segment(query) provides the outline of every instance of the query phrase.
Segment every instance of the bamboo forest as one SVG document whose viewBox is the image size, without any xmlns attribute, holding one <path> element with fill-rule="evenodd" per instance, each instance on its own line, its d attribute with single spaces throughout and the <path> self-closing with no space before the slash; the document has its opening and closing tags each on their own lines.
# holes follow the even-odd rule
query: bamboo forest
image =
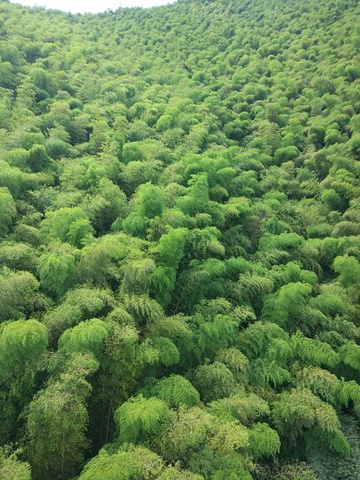
<svg viewBox="0 0 360 480">
<path fill-rule="evenodd" d="M 360 480 L 360 2 L 353 0 L 183 0 L 153 8 L 121 8 L 97 14 L 73 14 L 41 7 L 26 7 L 0 0 L 0 480 Z"/>
</svg>

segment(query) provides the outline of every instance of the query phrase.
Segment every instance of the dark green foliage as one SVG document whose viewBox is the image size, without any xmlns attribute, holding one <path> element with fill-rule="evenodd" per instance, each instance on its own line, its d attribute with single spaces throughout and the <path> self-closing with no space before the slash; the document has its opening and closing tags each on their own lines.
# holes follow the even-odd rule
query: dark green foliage
<svg viewBox="0 0 360 480">
<path fill-rule="evenodd" d="M 215 399 L 229 396 L 234 391 L 236 383 L 233 375 L 229 369 L 223 364 L 219 362 L 214 362 L 213 364 L 203 365 L 196 370 L 194 378 L 194 384 L 197 388 L 204 402 L 208 402 Z"/>
<path fill-rule="evenodd" d="M 310 456 L 309 464 L 320 480 L 327 479 L 331 480 L 350 479 L 358 480 L 359 476 L 359 471 L 358 467 L 359 463 L 359 454 L 360 456 L 359 446 L 358 427 L 354 419 L 348 416 L 341 416 L 341 426 L 347 441 L 350 443 L 351 450 L 347 456 L 330 455 L 326 452 L 312 452 Z"/>
<path fill-rule="evenodd" d="M 0 188 L 0 234 L 2 238 L 7 235 L 16 215 L 16 206 L 13 198 L 10 193 L 8 188 Z"/>
<path fill-rule="evenodd" d="M 0 328 L 0 384 L 1 388 L 0 399 L 0 411 L 2 420 L 0 430 L 2 440 L 4 443 L 15 438 L 14 433 L 14 427 L 17 423 L 19 414 L 24 407 L 30 400 L 34 393 L 36 382 L 35 383 L 36 375 L 41 369 L 48 343 L 48 334 L 45 326 L 34 320 L 20 320 L 3 324 Z"/>
<path fill-rule="evenodd" d="M 27 445 L 27 451 L 33 470 L 35 478 L 45 479 L 52 475 L 59 477 L 71 476 L 79 467 L 84 457 L 84 453 L 88 446 L 88 442 L 86 438 L 86 432 L 88 421 L 88 414 L 86 406 L 86 400 L 92 388 L 85 378 L 97 369 L 98 365 L 92 356 L 77 354 L 70 359 L 63 372 L 56 381 L 51 382 L 33 398 L 28 408 L 26 431 L 28 440 Z"/>
<path fill-rule="evenodd" d="M 310 445 L 307 445 L 310 451 L 314 448 L 322 448 L 322 443 L 319 439 L 315 440 L 320 435 L 325 443 L 327 442 L 328 448 L 339 454 L 347 456 L 350 450 L 348 443 L 340 429 L 340 423 L 335 411 L 330 405 L 322 401 L 316 396 L 306 389 L 295 389 L 291 391 L 281 394 L 280 398 L 274 405 L 273 417 L 275 425 L 281 436 L 286 436 L 286 441 L 290 443 L 302 437 L 306 438 Z"/>
</svg>

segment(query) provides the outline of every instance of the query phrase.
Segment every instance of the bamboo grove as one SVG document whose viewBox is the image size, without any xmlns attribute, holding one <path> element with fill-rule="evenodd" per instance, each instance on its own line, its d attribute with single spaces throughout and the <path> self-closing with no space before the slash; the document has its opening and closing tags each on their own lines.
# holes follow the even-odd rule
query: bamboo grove
<svg viewBox="0 0 360 480">
<path fill-rule="evenodd" d="M 26 8 L 0 1 L 0 480 L 360 480 L 360 182 L 360 8 L 354 0 L 179 0 L 171 5 L 149 9 L 125 8 L 96 15 L 74 15 L 38 8 Z"/>
</svg>

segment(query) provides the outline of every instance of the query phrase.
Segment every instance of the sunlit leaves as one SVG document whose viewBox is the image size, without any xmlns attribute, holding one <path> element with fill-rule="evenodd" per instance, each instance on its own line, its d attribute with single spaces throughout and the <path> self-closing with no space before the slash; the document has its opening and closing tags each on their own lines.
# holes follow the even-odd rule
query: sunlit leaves
<svg viewBox="0 0 360 480">
<path fill-rule="evenodd" d="M 54 246 L 49 252 L 44 254 L 39 258 L 38 269 L 40 277 L 41 286 L 48 292 L 56 297 L 60 297 L 64 295 L 65 292 L 75 284 L 77 276 L 74 251 L 68 246 L 59 244 L 58 246 Z"/>
<path fill-rule="evenodd" d="M 112 454 L 108 453 L 106 450 L 101 450 L 98 455 L 93 458 L 86 466 L 80 477 L 80 480 L 90 480 L 101 477 L 104 480 L 129 480 L 133 478 L 141 480 L 145 480 L 149 478 L 157 478 L 161 472 L 163 467 L 163 461 L 158 455 L 141 446 L 136 447 L 130 446 Z"/>
<path fill-rule="evenodd" d="M 206 441 L 214 431 L 214 419 L 210 414 L 198 407 L 187 409 L 183 407 L 179 409 L 177 417 L 173 419 L 170 425 L 164 431 L 161 440 L 162 455 L 166 458 L 181 459 L 186 461 L 193 452 L 199 451 Z"/>
<path fill-rule="evenodd" d="M 130 399 L 119 407 L 115 413 L 115 420 L 118 426 L 119 432 L 119 441 L 127 443 L 132 443 L 136 444 L 139 440 L 143 440 L 149 436 L 158 434 L 164 422 L 168 421 L 171 417 L 171 413 L 165 402 L 156 398 L 145 398 L 138 396 Z"/>
<path fill-rule="evenodd" d="M 80 323 L 75 327 L 67 329 L 62 335 L 59 340 L 59 351 L 68 355 L 72 353 L 81 352 L 87 352 L 92 353 L 96 356 L 98 356 L 101 348 L 108 335 L 105 323 L 98 319 L 90 319 L 92 320 L 87 320 Z"/>
<path fill-rule="evenodd" d="M 311 291 L 311 286 L 307 284 L 297 283 L 290 283 L 280 288 L 280 290 L 275 294 L 266 298 L 264 303 L 263 312 L 263 318 L 264 318 L 277 323 L 282 327 L 289 331 L 291 331 L 303 322 L 304 307 Z"/>
<path fill-rule="evenodd" d="M 5 448 L 0 450 L 0 478 L 10 480 L 31 480 L 31 472 L 29 463 L 21 462 L 18 458 L 18 456 L 9 449 L 9 450 Z"/>
<path fill-rule="evenodd" d="M 189 381 L 180 375 L 171 375 L 168 377 L 160 380 L 150 389 L 151 393 L 167 403 L 171 407 L 176 407 L 180 405 L 184 405 L 189 407 L 198 405 L 200 401 L 200 395 Z"/>
<path fill-rule="evenodd" d="M 53 310 L 48 311 L 44 318 L 44 322 L 49 329 L 50 335 L 53 339 L 61 335 L 67 328 L 72 327 L 84 320 L 92 318 L 98 315 L 101 316 L 107 313 L 112 309 L 113 303 L 113 298 L 109 291 L 99 289 L 83 288 L 78 288 L 68 292 L 62 303 Z"/>
<path fill-rule="evenodd" d="M 1 441 L 19 442 L 19 459 L 30 460 L 34 480 L 53 478 L 179 480 L 315 479 L 308 467 L 294 459 L 305 459 L 321 477 L 356 478 L 357 444 L 340 411 L 357 418 L 360 412 L 359 361 L 360 208 L 359 195 L 360 127 L 357 52 L 360 43 L 357 5 L 346 0 L 339 5 L 317 2 L 317 6 L 297 3 L 241 5 L 236 0 L 187 1 L 158 9 L 138 10 L 122 9 L 97 16 L 73 17 L 43 10 L 26 10 L 3 1 L 0 16 L 0 174 L 0 285 Z M 24 466 L 8 450 L 0 461 L 25 475 Z"/>
<path fill-rule="evenodd" d="M 346 287 L 351 285 L 360 283 L 360 265 L 356 258 L 348 255 L 340 257 L 336 257 L 334 261 L 334 269 L 336 273 L 340 274 L 339 279 L 340 283 Z"/>
<path fill-rule="evenodd" d="M 126 308 L 134 317 L 138 322 L 140 324 L 152 323 L 160 319 L 165 315 L 161 307 L 155 300 L 151 299 L 146 295 L 131 295 L 127 294 L 124 298 L 124 304 Z"/>
<path fill-rule="evenodd" d="M 264 423 L 255 423 L 249 430 L 249 435 L 250 447 L 255 458 L 267 457 L 272 456 L 278 453 L 280 449 L 281 442 L 277 432 Z"/>
<path fill-rule="evenodd" d="M 211 438 L 210 444 L 215 450 L 222 454 L 231 454 L 237 451 L 244 449 L 249 446 L 249 434 L 247 428 L 235 422 L 228 422 L 220 425 L 216 433 L 212 439 Z"/>
<path fill-rule="evenodd" d="M 11 272 L 9 269 L 3 269 L 0 275 L 0 321 L 24 317 L 26 313 L 30 313 L 32 310 L 36 301 L 36 295 L 39 285 L 37 280 L 32 274 L 26 271 Z"/>
<path fill-rule="evenodd" d="M 42 223 L 41 228 L 41 233 L 44 239 L 48 240 L 59 240 L 63 242 L 70 241 L 74 246 L 78 246 L 80 242 L 88 236 L 91 232 L 91 227 L 84 211 L 78 207 L 73 208 L 63 208 L 50 213 Z"/>
<path fill-rule="evenodd" d="M 256 420 L 267 417 L 270 413 L 269 405 L 260 397 L 252 393 L 247 393 L 241 390 L 228 397 L 213 401 L 208 406 L 210 412 L 222 419 L 236 419 L 241 423 L 247 425 L 251 424 Z"/>
</svg>

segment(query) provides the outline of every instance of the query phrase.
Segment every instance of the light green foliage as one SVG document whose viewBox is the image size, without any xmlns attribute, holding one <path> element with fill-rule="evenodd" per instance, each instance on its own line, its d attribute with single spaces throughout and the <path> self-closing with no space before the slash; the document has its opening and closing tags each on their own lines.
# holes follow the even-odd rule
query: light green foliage
<svg viewBox="0 0 360 480">
<path fill-rule="evenodd" d="M 158 351 L 159 359 L 159 363 L 165 367 L 169 367 L 178 364 L 180 359 L 180 355 L 178 350 L 176 346 L 172 340 L 168 338 L 159 336 L 151 339 L 151 345 Z"/>
<path fill-rule="evenodd" d="M 339 351 L 339 354 L 341 359 L 344 363 L 344 364 L 349 366 L 356 370 L 360 370 L 360 346 L 352 342 L 348 342 L 342 346 Z"/>
<path fill-rule="evenodd" d="M 290 262 L 285 265 L 275 265 L 271 270 L 270 274 L 271 278 L 274 282 L 276 287 L 279 288 L 284 285 L 294 282 L 308 283 L 311 285 L 317 284 L 317 279 L 316 275 L 312 272 L 307 271 L 302 269 L 300 264 L 294 262 Z"/>
<path fill-rule="evenodd" d="M 296 146 L 290 146 L 286 147 L 280 148 L 275 151 L 274 158 L 276 162 L 276 163 L 280 164 L 287 161 L 292 160 L 298 157 L 300 152 Z"/>
<path fill-rule="evenodd" d="M 217 430 L 210 442 L 210 444 L 214 450 L 222 454 L 228 455 L 246 449 L 249 445 L 249 436 L 248 429 L 242 425 L 241 425 L 236 422 L 228 422 L 220 425 Z"/>
<path fill-rule="evenodd" d="M 270 385 L 275 388 L 285 384 L 290 381 L 291 377 L 289 371 L 279 365 L 274 361 L 268 361 L 270 360 L 260 358 L 254 361 L 249 365 L 248 372 L 248 377 L 251 383 L 260 385 L 264 387 Z"/>
<path fill-rule="evenodd" d="M 229 347 L 231 348 L 222 349 L 218 351 L 216 358 L 217 360 L 227 366 L 234 375 L 238 381 L 241 381 L 248 367 L 248 360 L 246 356 L 234 347 Z"/>
<path fill-rule="evenodd" d="M 0 462 L 28 476 L 28 462 L 34 480 L 116 479 L 141 480 L 307 480 L 358 479 L 358 432 L 354 426 L 360 414 L 360 166 L 360 4 L 354 0 L 316 1 L 179 0 L 151 9 L 121 8 L 96 15 L 76 15 L 0 1 L 0 434 Z"/>
<path fill-rule="evenodd" d="M 166 402 L 170 407 L 174 408 L 183 405 L 190 407 L 198 405 L 200 401 L 200 395 L 190 382 L 182 376 L 173 374 L 166 378 L 159 380 L 150 390 L 151 394 Z"/>
<path fill-rule="evenodd" d="M 294 353 L 290 344 L 290 343 L 280 338 L 275 338 L 270 341 L 266 352 L 266 356 L 270 361 L 274 361 L 280 365 L 288 365 L 289 361 L 293 359 Z"/>
<path fill-rule="evenodd" d="M 270 294 L 273 290 L 273 284 L 272 280 L 262 276 L 261 275 L 245 273 L 246 274 L 241 274 L 237 283 L 235 292 L 237 300 L 241 302 L 251 303 L 254 306 L 259 303 L 262 298 L 264 294 Z"/>
<path fill-rule="evenodd" d="M 136 236 L 144 237 L 149 224 L 149 220 L 162 214 L 164 209 L 164 197 L 163 192 L 160 188 L 149 183 L 147 183 L 140 186 L 136 194 L 136 198 L 134 199 L 135 207 L 134 211 L 122 222 L 123 230 L 127 233 Z"/>
<path fill-rule="evenodd" d="M 93 231 L 93 229 L 87 218 L 83 218 L 74 221 L 70 224 L 67 236 L 68 242 L 72 245 L 78 248 L 82 248 L 83 244 L 86 240 L 86 239 L 90 238 Z"/>
<path fill-rule="evenodd" d="M 123 217 L 127 212 L 127 202 L 125 194 L 120 188 L 107 178 L 101 178 L 98 187 L 98 193 L 88 199 L 86 199 L 83 205 L 84 209 L 88 215 L 90 220 L 96 231 L 102 233 L 108 231 L 114 222 Z M 91 224 L 89 229 L 91 234 L 92 229 Z"/>
<path fill-rule="evenodd" d="M 155 271 L 155 265 L 152 259 L 145 258 L 147 259 L 134 260 L 125 267 L 124 276 L 122 286 L 124 292 L 131 294 L 145 294 L 149 292 L 150 275 Z"/>
<path fill-rule="evenodd" d="M 75 261 L 75 253 L 73 249 L 67 245 L 58 244 L 60 245 L 54 245 L 49 252 L 44 254 L 39 258 L 38 265 L 38 270 L 40 278 L 40 284 L 49 293 L 60 298 L 75 284 L 77 276 Z"/>
<path fill-rule="evenodd" d="M 346 407 L 348 407 L 349 403 L 352 402 L 354 403 L 354 406 L 357 413 L 359 416 L 360 408 L 360 391 L 359 384 L 352 380 L 347 382 L 343 382 L 343 383 L 339 392 L 339 399 L 342 404 Z"/>
<path fill-rule="evenodd" d="M 173 467 L 167 467 L 163 472 L 158 478 L 158 480 L 203 480 L 204 477 L 202 475 L 198 475 L 190 472 L 185 471 L 181 471 Z"/>
<path fill-rule="evenodd" d="M 134 325 L 134 320 L 123 308 L 113 310 L 107 318 L 106 323 L 107 336 L 102 346 L 100 367 L 95 382 L 92 400 L 92 411 L 91 424 L 95 426 L 96 442 L 108 442 L 114 431 L 113 415 L 116 408 L 131 395 L 139 378 L 143 373 L 145 360 L 143 352 L 139 345 L 139 334 Z M 100 329 L 95 329 L 103 335 L 104 331 L 102 324 Z"/>
<path fill-rule="evenodd" d="M 38 144 L 34 144 L 29 151 L 29 158 L 28 163 L 31 169 L 35 172 L 41 172 L 50 168 L 54 168 L 55 163 L 48 155 L 44 146 Z"/>
<path fill-rule="evenodd" d="M 34 250 L 31 246 L 24 243 L 17 242 L 19 243 L 8 243 L 10 244 L 3 243 L 0 248 L 0 266 L 7 267 L 13 270 L 27 270 L 33 272 L 35 269 L 35 264 L 36 254 Z"/>
<path fill-rule="evenodd" d="M 208 353 L 219 350 L 221 347 L 225 347 L 232 343 L 236 329 L 236 322 L 229 316 L 219 314 L 211 321 L 200 323 L 199 332 L 199 337 L 198 342 L 200 351 Z"/>
<path fill-rule="evenodd" d="M 0 450 L 0 480 L 31 480 L 31 474 L 30 465 L 27 463 L 19 461 L 16 454 L 11 452 L 5 448 Z"/>
<path fill-rule="evenodd" d="M 154 300 L 150 298 L 146 295 L 125 295 L 124 300 L 124 304 L 127 310 L 132 314 L 139 324 L 152 323 L 160 319 L 165 315 L 160 305 Z"/>
<path fill-rule="evenodd" d="M 15 199 L 20 197 L 34 182 L 35 178 L 31 175 L 23 172 L 18 168 L 9 166 L 5 161 L 0 160 L 0 187 L 5 193 L 7 188 L 10 193 Z M 6 205 L 6 201 L 4 196 L 4 205 Z"/>
<path fill-rule="evenodd" d="M 138 209 L 138 213 L 144 217 L 151 218 L 161 215 L 164 207 L 163 203 L 163 194 L 161 189 L 150 184 L 146 184 L 140 188 L 137 194 Z"/>
<path fill-rule="evenodd" d="M 338 193 L 333 189 L 325 189 L 322 194 L 321 198 L 323 202 L 327 205 L 330 210 L 343 210 L 345 206 L 345 202 L 344 201 Z"/>
<path fill-rule="evenodd" d="M 341 384 L 336 376 L 328 371 L 317 367 L 306 367 L 300 372 L 299 377 L 302 385 L 310 390 L 326 402 L 336 406 L 338 400 L 338 396 L 342 394 Z"/>
<path fill-rule="evenodd" d="M 186 462 L 192 453 L 199 451 L 214 431 L 214 424 L 217 421 L 211 415 L 198 407 L 188 409 L 184 407 L 180 407 L 176 418 L 173 419 L 171 424 L 164 430 L 161 439 L 161 451 L 165 459 L 181 459 Z"/>
<path fill-rule="evenodd" d="M 176 272 L 174 269 L 167 267 L 160 266 L 155 269 L 150 278 L 151 286 L 151 292 L 161 306 L 166 307 L 171 300 L 171 295 L 174 288 L 175 283 L 176 279 Z"/>
<path fill-rule="evenodd" d="M 350 300 L 345 291 L 340 285 L 336 284 L 329 284 L 323 286 L 320 291 L 319 295 L 318 295 L 310 300 L 310 306 L 318 309 L 327 316 L 333 317 L 337 315 L 343 315 L 352 311 L 353 307 L 351 304 Z"/>
<path fill-rule="evenodd" d="M 36 294 L 39 284 L 35 277 L 30 273 L 25 271 L 13 272 L 7 269 L 3 269 L 0 273 L 0 321 L 19 318 L 24 316 L 26 313 L 31 312 L 36 299 Z"/>
<path fill-rule="evenodd" d="M 41 225 L 41 235 L 46 241 L 57 240 L 64 242 L 68 241 L 77 247 L 81 241 L 91 233 L 91 227 L 84 211 L 78 207 L 72 208 L 62 208 L 50 213 Z"/>
<path fill-rule="evenodd" d="M 273 249 L 286 250 L 293 250 L 298 248 L 303 245 L 304 241 L 302 237 L 295 233 L 282 233 L 278 235 L 266 235 L 260 239 L 259 249 L 264 251 Z"/>
<path fill-rule="evenodd" d="M 241 350 L 249 357 L 255 358 L 264 353 L 268 348 L 273 340 L 276 339 L 284 341 L 288 341 L 288 334 L 280 327 L 274 323 L 268 323 L 256 322 L 248 327 L 248 328 L 240 332 L 238 340 L 240 350 Z"/>
<path fill-rule="evenodd" d="M 23 321 L 25 320 L 19 320 L 4 325 L 1 330 L 0 337 L 0 352 L 1 378 L 2 382 L 8 382 L 12 376 L 21 375 L 25 366 L 31 369 L 42 354 L 44 354 L 46 349 L 48 340 L 46 327 L 35 320 Z"/>
<path fill-rule="evenodd" d="M 260 397 L 252 393 L 248 394 L 243 391 L 239 391 L 225 398 L 211 402 L 208 407 L 209 407 L 210 411 L 221 418 L 228 419 L 238 419 L 242 424 L 249 425 L 259 418 L 266 417 L 270 414 L 270 410 L 268 404 Z"/>
<path fill-rule="evenodd" d="M 360 265 L 356 258 L 346 255 L 341 257 L 336 257 L 334 261 L 334 268 L 335 272 L 339 274 L 339 280 L 341 284 L 345 287 L 349 287 L 351 285 L 360 283 Z"/>
<path fill-rule="evenodd" d="M 270 428 L 267 424 L 263 423 L 256 423 L 249 429 L 249 433 L 250 447 L 255 458 L 268 457 L 276 454 L 279 452 L 281 443 L 278 435 L 276 431 Z"/>
<path fill-rule="evenodd" d="M 51 311 L 48 311 L 44 319 L 44 322 L 48 328 L 52 338 L 58 338 L 66 329 L 74 326 L 84 320 L 88 319 L 108 313 L 112 309 L 113 303 L 113 298 L 109 291 L 98 289 L 84 288 L 71 289 L 67 294 L 61 304 Z"/>
<path fill-rule="evenodd" d="M 119 441 L 123 443 L 132 443 L 136 444 L 140 440 L 159 434 L 164 423 L 169 421 L 171 417 L 171 413 L 165 402 L 156 398 L 143 398 L 141 395 L 130 399 L 119 407 L 115 413 L 115 418 L 119 431 Z"/>
<path fill-rule="evenodd" d="M 299 332 L 291 337 L 290 342 L 294 355 L 305 365 L 312 365 L 319 366 L 323 365 L 333 367 L 337 365 L 339 361 L 339 356 L 327 343 L 312 339 L 306 337 Z"/>
<path fill-rule="evenodd" d="M 156 263 L 161 266 L 168 267 L 176 270 L 183 255 L 186 238 L 188 234 L 187 230 L 183 228 L 179 228 L 177 229 L 170 229 L 168 233 L 162 235 L 153 251 L 155 255 Z"/>
<path fill-rule="evenodd" d="M 268 296 L 265 300 L 263 310 L 263 318 L 264 318 L 277 323 L 284 328 L 291 331 L 302 323 L 302 314 L 311 290 L 311 286 L 307 284 L 297 283 L 290 283 L 281 287 L 279 291 L 272 296 Z"/>
<path fill-rule="evenodd" d="M 208 185 L 207 174 L 200 174 L 196 175 L 193 175 L 191 179 L 188 182 L 188 186 L 185 197 L 179 199 L 178 204 L 180 209 L 186 214 L 190 215 L 194 215 L 205 211 L 209 201 Z"/>
<path fill-rule="evenodd" d="M 93 458 L 86 466 L 80 476 L 78 480 L 92 480 L 96 478 L 100 478 L 104 480 L 130 480 L 134 478 L 141 480 L 160 478 L 158 476 L 161 472 L 163 468 L 163 460 L 157 455 L 144 447 L 138 446 L 139 447 L 130 446 L 115 453 L 110 454 L 105 450 L 101 450 L 98 455 Z M 173 477 L 164 477 L 168 479 Z M 187 480 L 186 476 L 183 480 Z M 191 476 L 188 480 L 192 480 Z"/>
<path fill-rule="evenodd" d="M 79 276 L 84 283 L 97 283 L 105 286 L 109 283 L 117 283 L 121 277 L 119 269 L 119 263 L 124 259 L 127 254 L 130 240 L 126 236 L 120 235 L 105 235 L 91 243 L 82 249 L 78 268 Z"/>
<path fill-rule="evenodd" d="M 202 229 L 196 229 L 192 230 L 191 234 L 188 240 L 190 244 L 191 249 L 195 258 L 204 259 L 214 256 L 217 257 L 223 257 L 225 252 L 224 247 L 219 240 L 222 233 L 217 228 L 213 227 L 206 227 Z"/>
<path fill-rule="evenodd" d="M 91 319 L 79 323 L 79 324 L 72 328 L 67 329 L 61 336 L 59 340 L 59 351 L 67 355 L 78 352 L 91 353 L 98 357 L 102 346 L 108 335 L 105 322 L 98 319 Z"/>
</svg>

